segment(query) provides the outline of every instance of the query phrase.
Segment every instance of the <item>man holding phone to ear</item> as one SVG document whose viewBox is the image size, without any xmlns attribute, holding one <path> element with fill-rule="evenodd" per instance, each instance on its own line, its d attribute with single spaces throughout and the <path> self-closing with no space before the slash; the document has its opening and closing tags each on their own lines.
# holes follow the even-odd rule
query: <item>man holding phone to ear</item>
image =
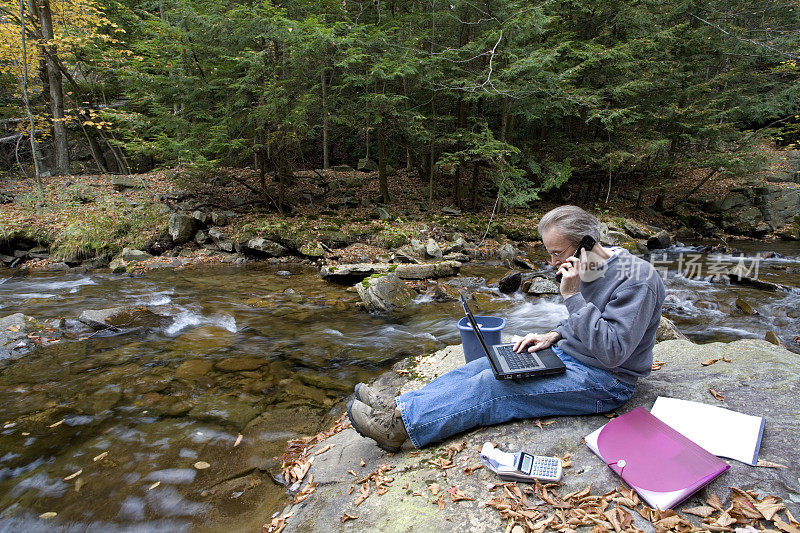
<svg viewBox="0 0 800 533">
<path fill-rule="evenodd" d="M 535 351 L 551 347 L 566 365 L 566 372 L 557 375 L 510 380 L 497 380 L 486 357 L 479 358 L 439 377 L 421 389 L 393 398 L 383 398 L 363 384 L 356 385 L 355 399 L 348 403 L 348 415 L 355 430 L 388 451 L 397 451 L 408 437 L 417 448 L 478 426 L 492 425 L 512 420 L 550 416 L 591 414 L 612 410 L 624 404 L 634 392 L 636 380 L 651 373 L 652 352 L 665 293 L 662 281 L 651 265 L 621 248 L 606 248 L 599 244 L 600 224 L 596 217 L 578 207 L 567 205 L 552 210 L 543 216 L 538 225 L 539 233 L 560 279 L 560 290 L 569 314 L 552 332 L 528 335 L 514 344 L 515 351 Z"/>
</svg>

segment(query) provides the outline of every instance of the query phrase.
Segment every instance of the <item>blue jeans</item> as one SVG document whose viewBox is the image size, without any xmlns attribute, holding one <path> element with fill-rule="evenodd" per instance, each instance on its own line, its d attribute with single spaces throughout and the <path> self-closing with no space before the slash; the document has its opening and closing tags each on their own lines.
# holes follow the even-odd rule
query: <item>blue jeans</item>
<svg viewBox="0 0 800 533">
<path fill-rule="evenodd" d="M 487 426 L 518 419 L 535 418 L 562 415 L 584 415 L 610 411 L 624 404 L 633 394 L 635 386 L 616 379 L 602 369 L 588 366 L 572 358 L 556 347 L 552 347 L 566 365 L 566 372 L 559 375 L 515 380 L 497 380 L 487 358 L 481 357 L 439 377 L 422 388 L 399 396 L 396 401 L 401 411 L 404 424 L 414 446 L 418 448 L 479 426 Z"/>
</svg>

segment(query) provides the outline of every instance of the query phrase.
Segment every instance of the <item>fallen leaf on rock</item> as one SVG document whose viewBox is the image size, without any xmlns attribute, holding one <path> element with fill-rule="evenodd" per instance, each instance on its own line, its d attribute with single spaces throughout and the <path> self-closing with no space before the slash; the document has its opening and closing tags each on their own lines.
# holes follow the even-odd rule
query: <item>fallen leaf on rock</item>
<svg viewBox="0 0 800 533">
<path fill-rule="evenodd" d="M 84 484 L 85 484 L 85 480 L 82 478 L 78 478 L 75 482 L 74 488 L 75 492 L 79 492 Z"/>
<path fill-rule="evenodd" d="M 158 487 L 162 483 L 159 481 L 157 481 L 148 487 L 148 490 L 152 490 Z"/>
<path fill-rule="evenodd" d="M 568 452 L 562 457 L 561 458 L 562 468 L 569 468 L 572 466 L 572 462 L 570 458 L 570 453 Z"/>
<path fill-rule="evenodd" d="M 437 495 L 440 491 L 440 485 L 437 483 L 432 483 L 428 488 L 430 492 L 434 495 Z"/>
<path fill-rule="evenodd" d="M 238 436 L 233 446 L 234 447 L 236 447 L 241 443 L 243 439 L 243 435 L 242 434 L 238 434 Z"/>
<path fill-rule="evenodd" d="M 472 501 L 475 499 L 468 496 L 462 491 L 453 486 L 448 491 L 453 502 L 464 501 Z"/>
<path fill-rule="evenodd" d="M 768 461 L 761 459 L 760 458 L 757 462 L 756 467 L 773 468 L 784 468 L 782 469 L 788 468 L 788 466 L 778 463 L 776 463 Z"/>
<path fill-rule="evenodd" d="M 362 467 L 364 467 L 366 464 L 364 460 L 362 459 L 361 458 L 360 465 Z"/>
<path fill-rule="evenodd" d="M 108 452 L 106 451 L 98 455 L 93 458 L 93 462 L 96 462 L 105 458 L 108 454 Z"/>
<path fill-rule="evenodd" d="M 476 470 L 483 468 L 484 465 L 481 463 L 465 468 L 463 470 L 466 475 L 470 475 Z"/>
<path fill-rule="evenodd" d="M 440 510 L 444 510 L 445 506 L 444 493 L 440 493 L 437 502 L 436 502 Z"/>
<path fill-rule="evenodd" d="M 409 371 L 407 370 L 401 369 L 396 370 L 397 374 L 401 376 L 405 376 L 409 375 Z"/>
<path fill-rule="evenodd" d="M 335 445 L 331 444 L 328 444 L 320 449 L 314 453 L 314 457 L 322 454 L 330 450 Z"/>
<path fill-rule="evenodd" d="M 348 491 L 347 492 L 348 495 L 351 495 L 353 493 L 354 489 L 354 485 L 351 485 Z"/>
<path fill-rule="evenodd" d="M 724 396 L 713 388 L 709 388 L 709 391 L 713 397 L 719 401 L 724 401 Z"/>
<path fill-rule="evenodd" d="M 20 326 L 16 325 L 12 325 L 7 327 L 7 330 L 13 332 L 19 332 L 20 330 Z"/>
<path fill-rule="evenodd" d="M 78 471 L 63 478 L 64 481 L 68 481 L 75 478 L 76 477 L 82 473 L 82 469 L 79 469 Z"/>
<path fill-rule="evenodd" d="M 409 484 L 408 482 L 407 482 L 403 484 L 401 488 L 405 490 L 406 489 L 408 488 Z"/>
<path fill-rule="evenodd" d="M 767 496 L 760 502 L 754 503 L 754 507 L 758 510 L 763 517 L 768 520 L 772 520 L 776 513 L 785 509 L 785 505 L 777 498 L 773 496 Z"/>
<path fill-rule="evenodd" d="M 660 370 L 666 363 L 667 362 L 661 361 L 659 361 L 654 359 L 651 368 L 653 371 Z"/>
<path fill-rule="evenodd" d="M 47 427 L 49 428 L 54 428 L 64 423 L 65 421 L 65 419 L 61 419 L 61 420 L 52 424 Z"/>
<path fill-rule="evenodd" d="M 262 528 L 262 533 L 279 533 L 286 527 L 287 523 L 287 517 L 273 517 L 270 523 L 266 524 Z"/>
<path fill-rule="evenodd" d="M 713 358 L 715 359 L 711 359 L 701 362 L 702 367 L 703 366 L 709 366 L 719 361 L 721 359 L 717 358 Z"/>
<path fill-rule="evenodd" d="M 294 500 L 293 498 L 292 504 L 296 504 L 301 502 L 308 498 L 312 494 L 314 493 L 317 487 L 317 483 L 313 483 L 313 474 L 309 476 L 309 479 L 306 485 L 301 491 L 296 494 Z"/>
<path fill-rule="evenodd" d="M 443 457 L 437 457 L 437 458 L 429 460 L 428 463 L 442 470 L 445 470 L 456 466 L 451 460 Z"/>
<path fill-rule="evenodd" d="M 354 506 L 358 506 L 362 503 L 369 497 L 370 493 L 370 483 L 366 482 L 361 485 L 360 490 L 360 495 L 354 502 Z"/>
<path fill-rule="evenodd" d="M 355 471 L 351 470 L 349 470 L 346 472 L 356 477 L 358 477 L 358 475 Z"/>
<path fill-rule="evenodd" d="M 53 518 L 57 516 L 57 513 L 55 512 L 46 512 L 39 515 L 39 517 L 43 519 L 49 519 Z"/>
<path fill-rule="evenodd" d="M 208 463 L 204 461 L 199 461 L 193 464 L 195 469 L 202 470 L 209 468 L 211 465 Z"/>
<path fill-rule="evenodd" d="M 722 356 L 721 360 L 724 362 L 729 363 L 731 363 L 732 362 L 730 358 L 727 356 Z"/>
<path fill-rule="evenodd" d="M 772 521 L 775 526 L 781 531 L 788 533 L 800 533 L 800 529 L 799 528 L 785 522 L 779 518 L 774 518 Z"/>
<path fill-rule="evenodd" d="M 351 515 L 346 513 L 345 513 L 340 517 L 340 521 L 343 523 L 349 520 L 351 520 L 358 519 L 358 516 Z"/>
<path fill-rule="evenodd" d="M 716 520 L 715 525 L 722 527 L 727 527 L 734 523 L 736 523 L 736 519 L 730 516 L 729 512 L 722 512 L 720 516 Z"/>
<path fill-rule="evenodd" d="M 715 508 L 708 506 L 699 506 L 691 508 L 681 510 L 686 513 L 698 516 L 705 518 L 708 517 L 715 512 Z"/>
<path fill-rule="evenodd" d="M 719 511 L 723 511 L 722 503 L 716 495 L 717 494 L 712 494 L 707 498 L 706 502 L 710 506 L 715 509 Z"/>
</svg>

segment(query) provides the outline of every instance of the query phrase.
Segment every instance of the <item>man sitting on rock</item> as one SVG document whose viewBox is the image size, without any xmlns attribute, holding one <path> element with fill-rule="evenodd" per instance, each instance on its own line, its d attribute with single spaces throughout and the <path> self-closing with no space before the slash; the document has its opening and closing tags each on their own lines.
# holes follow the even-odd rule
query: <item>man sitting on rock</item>
<svg viewBox="0 0 800 533">
<path fill-rule="evenodd" d="M 570 315 L 552 331 L 544 334 L 529 334 L 515 343 L 514 350 L 531 352 L 551 347 L 566 365 L 566 372 L 558 375 L 509 380 L 497 380 L 487 358 L 481 357 L 439 377 L 422 388 L 394 398 L 383 398 L 360 382 L 355 389 L 355 399 L 348 403 L 348 415 L 356 432 L 374 440 L 383 450 L 396 452 L 407 438 L 418 448 L 479 426 L 487 426 L 513 420 L 561 415 L 583 415 L 610 411 L 624 404 L 633 394 L 637 379 L 649 375 L 652 365 L 652 353 L 665 292 L 661 278 L 649 263 L 620 248 L 599 245 L 600 224 L 596 217 L 578 207 L 566 205 L 551 210 L 539 222 L 538 229 L 552 264 L 562 276 L 559 288 Z M 573 257 L 578 244 L 586 234 L 599 243 L 579 258 Z"/>
</svg>

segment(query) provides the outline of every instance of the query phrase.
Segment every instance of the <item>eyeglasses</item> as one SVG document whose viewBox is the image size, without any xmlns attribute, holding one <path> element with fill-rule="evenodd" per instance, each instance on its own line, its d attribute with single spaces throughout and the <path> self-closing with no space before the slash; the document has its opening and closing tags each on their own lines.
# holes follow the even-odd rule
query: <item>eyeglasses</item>
<svg viewBox="0 0 800 533">
<path fill-rule="evenodd" d="M 568 251 L 576 246 L 577 245 L 573 244 L 561 251 L 555 252 L 548 251 L 549 255 L 553 258 L 560 260 L 568 256 L 566 255 Z"/>
</svg>

